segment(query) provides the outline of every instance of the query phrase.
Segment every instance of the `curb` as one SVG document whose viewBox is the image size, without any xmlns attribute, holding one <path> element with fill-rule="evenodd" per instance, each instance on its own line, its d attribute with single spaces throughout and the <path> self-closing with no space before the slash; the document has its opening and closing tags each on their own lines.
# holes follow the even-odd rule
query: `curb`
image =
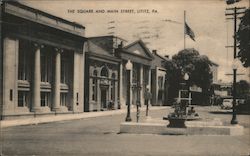
<svg viewBox="0 0 250 156">
<path fill-rule="evenodd" d="M 4 120 L 0 121 L 0 128 L 4 128 L 16 126 L 31 125 L 36 125 L 42 123 L 47 123 L 63 121 L 75 120 L 91 118 L 97 117 L 108 116 L 124 114 L 127 112 L 127 109 L 123 109 L 119 110 L 115 110 L 102 112 L 86 112 L 79 114 L 68 114 L 53 116 L 40 117 L 32 118 L 21 119 L 11 120 Z M 151 107 L 150 110 L 159 110 L 167 108 L 168 107 Z M 136 109 L 132 107 L 131 112 L 136 112 Z M 144 111 L 145 111 L 146 107 L 145 109 L 144 107 L 139 110 Z"/>
</svg>

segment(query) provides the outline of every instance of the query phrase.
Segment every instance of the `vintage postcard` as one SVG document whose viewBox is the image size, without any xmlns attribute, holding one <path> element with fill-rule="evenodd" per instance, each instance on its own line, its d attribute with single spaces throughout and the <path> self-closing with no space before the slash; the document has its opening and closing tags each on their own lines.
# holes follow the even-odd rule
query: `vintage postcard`
<svg viewBox="0 0 250 156">
<path fill-rule="evenodd" d="M 78 156 L 179 156 L 250 156 L 250 20 L 250 0 L 244 0 L 93 0 L 1 0 L 0 21 L 0 156 L 27 156 L 46 155 L 59 156 L 63 155 Z"/>
</svg>

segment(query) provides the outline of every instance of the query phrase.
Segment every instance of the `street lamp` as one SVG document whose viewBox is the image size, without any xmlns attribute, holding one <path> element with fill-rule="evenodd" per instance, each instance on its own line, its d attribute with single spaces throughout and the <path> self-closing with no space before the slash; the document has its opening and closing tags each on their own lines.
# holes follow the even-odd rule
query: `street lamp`
<svg viewBox="0 0 250 156">
<path fill-rule="evenodd" d="M 190 93 L 191 95 L 189 88 L 189 83 L 187 82 L 189 79 L 190 78 L 188 73 L 185 73 L 184 76 L 184 80 L 186 81 L 186 85 L 188 92 L 188 102 L 190 106 L 191 102 L 191 96 Z"/>
<path fill-rule="evenodd" d="M 233 98 L 233 108 L 232 117 L 231 124 L 238 124 L 238 122 L 236 116 L 236 81 L 237 69 L 239 66 L 239 61 L 236 57 L 233 61 L 232 65 L 233 71 L 233 92 L 232 90 Z"/>
<path fill-rule="evenodd" d="M 189 75 L 186 73 L 185 72 L 184 79 L 185 80 L 187 81 L 189 79 Z"/>
<path fill-rule="evenodd" d="M 131 81 L 130 77 L 132 76 L 130 76 L 132 68 L 132 64 L 130 60 L 128 60 L 128 61 L 125 66 L 125 67 L 127 71 L 127 101 L 126 99 L 127 107 L 127 115 L 125 121 L 128 122 L 132 121 L 130 114 L 130 88 L 131 82 L 129 81 Z"/>
</svg>

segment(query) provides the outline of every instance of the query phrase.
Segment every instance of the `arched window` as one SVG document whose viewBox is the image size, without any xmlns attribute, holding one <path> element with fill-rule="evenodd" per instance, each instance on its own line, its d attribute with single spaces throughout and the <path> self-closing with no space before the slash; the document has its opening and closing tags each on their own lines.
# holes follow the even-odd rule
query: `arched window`
<svg viewBox="0 0 250 156">
<path fill-rule="evenodd" d="M 93 101 L 97 101 L 97 70 L 95 70 L 93 71 L 92 86 L 92 99 Z"/>
<path fill-rule="evenodd" d="M 103 67 L 101 71 L 101 76 L 108 77 L 109 74 L 108 71 L 107 67 Z"/>
</svg>

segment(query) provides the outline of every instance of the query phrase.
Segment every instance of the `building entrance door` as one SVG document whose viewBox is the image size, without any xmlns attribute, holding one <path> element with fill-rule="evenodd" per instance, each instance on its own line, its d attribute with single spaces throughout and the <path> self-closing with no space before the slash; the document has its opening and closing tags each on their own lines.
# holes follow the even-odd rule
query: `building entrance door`
<svg viewBox="0 0 250 156">
<path fill-rule="evenodd" d="M 101 108 L 102 108 L 106 109 L 107 107 L 107 88 L 102 87 L 101 90 Z"/>
</svg>

